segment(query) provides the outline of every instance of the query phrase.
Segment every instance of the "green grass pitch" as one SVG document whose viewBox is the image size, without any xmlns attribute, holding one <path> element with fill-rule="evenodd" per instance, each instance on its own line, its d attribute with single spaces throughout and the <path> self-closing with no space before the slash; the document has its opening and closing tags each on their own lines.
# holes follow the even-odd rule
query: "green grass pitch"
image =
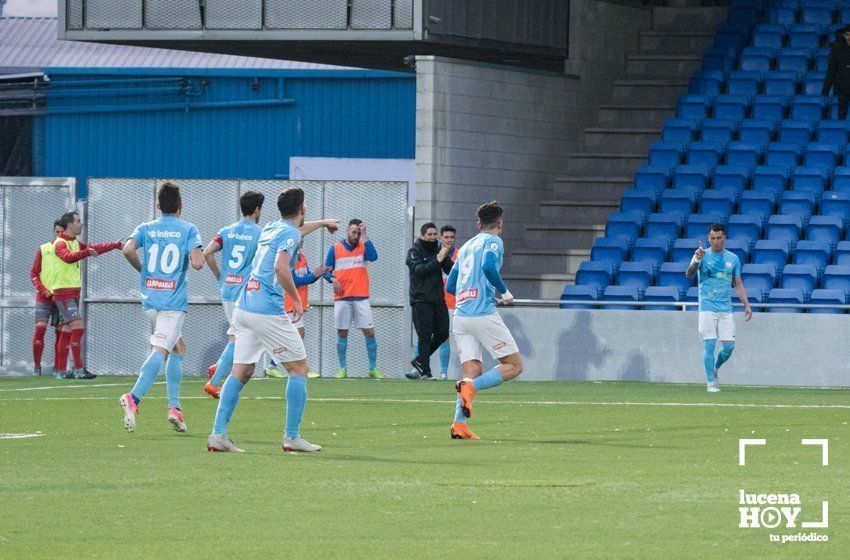
<svg viewBox="0 0 850 560">
<path fill-rule="evenodd" d="M 481 441 L 452 441 L 448 434 L 455 399 L 451 383 L 320 379 L 312 383 L 302 431 L 307 438 L 326 447 L 319 455 L 285 454 L 281 450 L 284 380 L 255 380 L 245 389 L 230 430 L 246 454 L 211 454 L 204 447 L 217 403 L 202 393 L 202 380 L 190 377 L 183 382 L 183 406 L 190 432 L 173 433 L 165 418 L 164 384 L 157 384 L 142 404 L 136 435 L 124 432 L 117 398 L 132 386 L 131 378 L 102 377 L 90 383 L 42 378 L 0 378 L 0 559 L 285 558 L 357 559 L 476 558 L 667 559 L 850 558 L 850 391 L 724 386 L 722 394 L 708 395 L 703 386 L 638 383 L 509 383 L 480 395 L 471 424 Z M 815 530 L 829 542 L 771 543 L 770 535 L 809 533 L 811 529 L 739 529 L 739 489 L 754 493 L 797 493 L 804 504 L 799 520 L 820 520 L 821 500 L 829 501 L 829 528 Z M 738 438 L 765 438 L 768 445 L 748 448 L 746 467 L 738 466 Z M 828 438 L 829 466 L 821 466 L 821 448 L 801 445 L 801 438 Z M 9 434 L 35 434 L 39 437 L 11 439 Z"/>
</svg>

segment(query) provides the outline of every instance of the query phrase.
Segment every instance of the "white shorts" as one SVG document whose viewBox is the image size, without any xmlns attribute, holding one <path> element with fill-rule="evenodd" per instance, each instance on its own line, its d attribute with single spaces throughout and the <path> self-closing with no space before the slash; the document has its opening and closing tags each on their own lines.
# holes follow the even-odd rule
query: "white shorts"
<svg viewBox="0 0 850 560">
<path fill-rule="evenodd" d="M 293 326 L 297 329 L 303 328 L 305 327 L 304 322 L 304 318 L 306 314 L 306 310 L 297 322 L 293 322 L 292 319 L 292 314 L 288 313 L 289 316 Z"/>
<path fill-rule="evenodd" d="M 518 352 L 518 348 L 514 339 L 497 312 L 490 315 L 479 317 L 465 317 L 455 316 L 452 328 L 452 333 L 456 343 L 460 362 L 464 363 L 471 360 L 482 361 L 482 346 L 486 347 L 492 357 L 498 359 Z"/>
<path fill-rule="evenodd" d="M 699 311 L 699 329 L 700 335 L 703 340 L 714 339 L 718 339 L 722 341 L 734 341 L 735 337 L 735 327 L 733 313 L 729 312 L 711 312 Z"/>
<path fill-rule="evenodd" d="M 170 353 L 176 344 L 182 337 L 182 328 L 185 318 L 185 312 L 175 311 L 167 311 L 145 310 L 144 313 L 149 322 L 151 332 L 150 343 L 153 346 L 162 348 Z"/>
<path fill-rule="evenodd" d="M 252 313 L 238 308 L 234 311 L 233 320 L 233 327 L 236 339 L 234 353 L 234 364 L 255 364 L 259 362 L 263 352 L 268 353 L 278 365 L 306 359 L 306 351 L 302 340 L 287 314 L 277 315 L 268 315 Z"/>
<path fill-rule="evenodd" d="M 225 301 L 221 301 L 229 326 L 227 333 L 228 337 L 234 335 L 232 319 L 235 308 L 235 302 Z"/>
<path fill-rule="evenodd" d="M 369 299 L 360 300 L 338 300 L 334 302 L 334 312 L 335 328 L 338 330 L 348 330 L 353 327 L 359 329 L 370 329 L 374 328 L 374 321 Z"/>
</svg>

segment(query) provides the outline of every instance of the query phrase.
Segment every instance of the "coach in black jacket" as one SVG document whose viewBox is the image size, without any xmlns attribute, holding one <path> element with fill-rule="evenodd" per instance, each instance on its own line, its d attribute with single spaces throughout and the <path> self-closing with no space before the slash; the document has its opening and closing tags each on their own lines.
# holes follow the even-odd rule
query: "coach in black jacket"
<svg viewBox="0 0 850 560">
<path fill-rule="evenodd" d="M 832 87 L 838 100 L 838 119 L 846 119 L 848 110 L 848 103 L 850 99 L 850 24 L 836 33 L 836 40 L 830 43 L 830 50 L 828 62 L 828 69 L 824 81 L 822 92 L 822 96 L 828 96 Z"/>
<path fill-rule="evenodd" d="M 450 273 L 453 263 L 449 257 L 452 247 L 438 247 L 436 224 L 430 222 L 423 225 L 420 230 L 421 235 L 408 252 L 406 264 L 409 269 L 409 289 L 412 317 L 418 340 L 418 355 L 411 363 L 423 379 L 431 379 L 430 357 L 449 337 L 449 319 L 448 310 L 445 303 L 442 273 Z"/>
</svg>

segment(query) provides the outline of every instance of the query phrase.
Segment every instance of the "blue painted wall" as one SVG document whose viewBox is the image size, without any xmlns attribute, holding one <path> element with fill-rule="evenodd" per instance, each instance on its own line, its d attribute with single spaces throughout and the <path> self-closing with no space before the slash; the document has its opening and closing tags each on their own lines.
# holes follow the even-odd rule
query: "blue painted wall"
<svg viewBox="0 0 850 560">
<path fill-rule="evenodd" d="M 287 178 L 290 156 L 413 158 L 415 146 L 415 75 L 375 71 L 331 71 L 180 69 L 45 69 L 52 83 L 40 134 L 36 134 L 36 171 L 45 176 L 75 176 L 83 186 L 88 177 L 254 178 Z"/>
</svg>

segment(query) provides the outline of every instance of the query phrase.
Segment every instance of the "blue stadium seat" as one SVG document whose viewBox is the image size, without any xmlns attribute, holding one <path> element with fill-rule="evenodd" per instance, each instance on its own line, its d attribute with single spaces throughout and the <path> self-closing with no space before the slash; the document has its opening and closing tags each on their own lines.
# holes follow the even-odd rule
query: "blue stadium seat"
<svg viewBox="0 0 850 560">
<path fill-rule="evenodd" d="M 829 242 L 831 247 L 836 247 L 838 242 L 842 239 L 844 231 L 844 222 L 839 216 L 813 216 L 809 221 L 806 231 L 806 236 L 808 240 L 817 241 L 825 241 Z"/>
<path fill-rule="evenodd" d="M 677 311 L 678 307 L 671 305 L 649 305 L 648 302 L 676 302 L 680 301 L 682 297 L 676 287 L 670 286 L 650 286 L 645 291 L 643 300 L 644 304 L 643 308 L 646 310 Z"/>
<path fill-rule="evenodd" d="M 850 167 L 839 166 L 841 167 L 836 167 L 833 173 L 832 186 L 833 190 L 837 192 L 850 193 Z"/>
<path fill-rule="evenodd" d="M 838 144 L 842 150 L 846 145 L 848 141 L 848 131 L 850 131 L 847 121 L 824 120 L 820 123 L 816 137 L 818 142 L 833 143 Z M 820 82 L 824 81 L 821 77 Z"/>
<path fill-rule="evenodd" d="M 652 143 L 649 154 L 649 164 L 653 166 L 670 169 L 678 165 L 681 161 L 682 155 L 684 151 L 684 146 L 678 142 L 656 141 Z"/>
<path fill-rule="evenodd" d="M 622 263 L 616 277 L 616 284 L 619 286 L 629 286 L 636 287 L 641 295 L 648 286 L 653 284 L 655 275 L 652 263 L 627 261 Z"/>
<path fill-rule="evenodd" d="M 833 17 L 834 7 L 818 6 L 811 6 L 808 2 L 803 5 L 801 22 L 803 23 L 818 24 L 826 26 L 831 25 L 833 21 Z"/>
<path fill-rule="evenodd" d="M 698 303 L 699 299 L 699 287 L 692 287 L 688 289 L 688 290 L 684 299 L 685 302 Z M 690 305 L 687 307 L 687 311 L 698 311 L 698 305 Z"/>
<path fill-rule="evenodd" d="M 817 199 L 821 198 L 827 184 L 828 170 L 822 167 L 810 166 L 800 166 L 795 169 L 792 179 L 791 188 L 796 192 L 806 192 L 813 193 Z"/>
<path fill-rule="evenodd" d="M 687 219 L 687 223 L 684 230 L 684 237 L 694 239 L 706 239 L 708 235 L 708 231 L 711 225 L 718 222 L 723 223 L 727 221 L 728 217 L 714 214 L 691 214 Z"/>
<path fill-rule="evenodd" d="M 702 72 L 719 72 L 722 74 L 727 74 L 734 69 L 735 61 L 735 56 L 729 56 L 727 47 L 709 47 L 703 56 L 701 66 Z M 722 84 L 722 80 L 716 81 L 708 77 L 702 77 L 697 81 L 692 79 L 690 85 L 690 91 L 715 95 L 719 94 Z"/>
<path fill-rule="evenodd" d="M 628 253 L 628 243 L 623 239 L 602 237 L 595 240 L 590 254 L 591 261 L 596 262 L 608 262 L 611 266 L 612 274 L 616 274 L 621 263 L 626 260 Z"/>
<path fill-rule="evenodd" d="M 604 291 L 601 301 L 606 302 L 612 302 L 631 301 L 638 302 L 640 298 L 640 294 L 638 288 L 634 286 L 608 286 Z M 639 308 L 637 305 L 613 305 L 603 303 L 601 309 L 621 310 L 635 310 Z"/>
<path fill-rule="evenodd" d="M 742 166 L 751 169 L 758 165 L 761 159 L 763 151 L 762 146 L 758 144 L 750 142 L 732 142 L 726 151 L 726 164 L 732 166 Z"/>
<path fill-rule="evenodd" d="M 823 47 L 817 51 L 815 57 L 815 70 L 821 72 L 826 72 L 828 68 L 829 47 Z"/>
<path fill-rule="evenodd" d="M 825 289 L 832 289 L 839 290 L 845 293 L 845 299 L 850 292 L 850 266 L 830 265 L 824 270 L 822 286 Z"/>
<path fill-rule="evenodd" d="M 689 278 L 685 276 L 685 272 L 689 266 L 689 262 L 668 262 L 662 264 L 657 280 L 657 285 L 665 287 L 673 287 L 677 289 L 680 298 L 684 298 L 688 289 L 693 285 L 693 278 Z"/>
<path fill-rule="evenodd" d="M 846 295 L 840 290 L 814 289 L 811 295 L 809 303 L 813 305 L 846 305 Z M 847 311 L 839 308 L 814 308 L 809 310 L 809 313 L 834 314 L 842 314 Z"/>
<path fill-rule="evenodd" d="M 714 46 L 720 47 L 732 48 L 738 51 L 745 47 L 750 37 L 748 31 L 742 29 L 730 28 L 720 26 L 715 33 Z"/>
<path fill-rule="evenodd" d="M 815 204 L 815 197 L 812 192 L 800 191 L 785 192 L 779 204 L 779 210 L 782 215 L 791 216 L 799 216 L 804 227 L 808 222 L 814 212 Z"/>
<path fill-rule="evenodd" d="M 718 95 L 715 100 L 713 113 L 715 118 L 720 119 L 729 119 L 738 122 L 746 118 L 749 110 L 750 100 L 749 95 L 731 94 Z"/>
<path fill-rule="evenodd" d="M 805 74 L 809 68 L 809 61 L 812 57 L 812 53 L 809 49 L 791 48 L 783 48 L 778 51 L 778 55 L 776 59 L 776 70 L 787 70 L 796 71 L 801 76 Z"/>
<path fill-rule="evenodd" d="M 701 126 L 700 140 L 708 142 L 717 142 L 726 145 L 734 140 L 738 126 L 736 121 L 728 119 L 715 119 L 713 118 L 704 120 Z"/>
<path fill-rule="evenodd" d="M 662 130 L 662 140 L 667 141 L 679 142 L 684 144 L 688 144 L 695 139 L 699 128 L 699 120 L 692 118 L 673 118 L 665 121 Z"/>
<path fill-rule="evenodd" d="M 811 120 L 788 119 L 782 121 L 779 126 L 778 141 L 782 143 L 807 144 L 813 138 L 815 126 Z"/>
<path fill-rule="evenodd" d="M 767 240 L 786 241 L 792 251 L 800 237 L 802 226 L 802 221 L 800 216 L 773 215 L 769 219 L 765 229 L 765 234 Z"/>
<path fill-rule="evenodd" d="M 750 259 L 750 248 L 748 242 L 740 239 L 726 239 L 725 248 L 737 255 L 742 265 L 748 263 Z"/>
<path fill-rule="evenodd" d="M 762 236 L 763 221 L 761 216 L 750 214 L 741 214 L 737 215 L 732 215 L 729 220 L 727 227 L 727 234 L 729 239 L 736 239 L 746 242 L 752 248 L 756 241 Z"/>
<path fill-rule="evenodd" d="M 841 266 L 850 266 L 850 241 L 840 241 L 837 245 L 834 254 L 834 260 L 833 264 Z"/>
<path fill-rule="evenodd" d="M 784 7 L 771 7 L 766 10 L 765 15 L 767 22 L 780 23 L 789 25 L 797 22 L 797 16 L 798 10 L 794 8 Z"/>
<path fill-rule="evenodd" d="M 747 119 L 742 122 L 739 131 L 739 140 L 742 142 L 765 146 L 774 140 L 776 127 L 775 121 L 767 119 Z"/>
<path fill-rule="evenodd" d="M 759 292 L 764 298 L 775 286 L 776 272 L 773 264 L 747 264 L 742 266 L 742 280 L 747 290 L 753 289 Z"/>
<path fill-rule="evenodd" d="M 790 98 L 797 93 L 799 81 L 799 76 L 796 71 L 778 70 L 766 72 L 763 77 L 763 86 L 764 94 L 769 95 L 779 95 Z"/>
<path fill-rule="evenodd" d="M 790 264 L 785 266 L 782 275 L 780 283 L 781 288 L 801 290 L 806 298 L 807 298 L 816 287 L 818 278 L 818 271 L 815 266 L 807 264 Z"/>
<path fill-rule="evenodd" d="M 835 168 L 839 160 L 841 151 L 841 147 L 838 143 L 820 142 L 812 142 L 807 147 L 804 162 L 804 166 L 817 166 L 822 167 L 830 171 Z"/>
<path fill-rule="evenodd" d="M 682 220 L 681 215 L 656 213 L 650 215 L 647 221 L 645 233 L 645 237 L 665 240 L 669 243 L 678 238 L 681 230 Z"/>
<path fill-rule="evenodd" d="M 680 97 L 677 107 L 676 116 L 679 118 L 687 118 L 703 120 L 709 116 L 712 104 L 712 97 L 705 95 L 685 94 Z"/>
<path fill-rule="evenodd" d="M 663 166 L 643 165 L 638 168 L 635 177 L 635 189 L 654 191 L 659 194 L 669 185 L 670 177 L 670 166 Z"/>
<path fill-rule="evenodd" d="M 806 48 L 815 51 L 820 47 L 820 37 L 822 34 L 822 26 L 816 24 L 803 23 L 799 24 L 792 24 L 788 26 L 788 46 L 798 48 Z"/>
<path fill-rule="evenodd" d="M 689 262 L 692 258 L 700 243 L 707 249 L 707 242 L 704 235 L 698 239 L 687 239 L 689 238 L 678 239 L 673 243 L 673 247 L 670 253 L 670 262 L 675 262 L 679 263 L 684 262 Z"/>
<path fill-rule="evenodd" d="M 636 214 L 615 213 L 610 216 L 606 225 L 606 233 L 604 237 L 624 239 L 631 246 L 640 235 L 643 216 Z"/>
<path fill-rule="evenodd" d="M 771 48 L 755 47 L 747 47 L 742 52 L 738 60 L 740 70 L 767 72 L 772 69 L 773 62 L 776 57 L 776 50 Z"/>
<path fill-rule="evenodd" d="M 749 183 L 750 171 L 746 166 L 722 165 L 716 168 L 713 177 L 713 187 L 717 189 L 726 189 L 735 191 L 739 195 L 746 189 Z"/>
<path fill-rule="evenodd" d="M 797 289 L 774 288 L 769 293 L 767 303 L 772 304 L 796 304 L 801 305 L 805 303 L 805 298 L 804 294 L 801 290 Z M 802 309 L 798 307 L 768 307 L 767 311 L 771 313 L 781 312 L 790 313 L 803 313 Z"/>
<path fill-rule="evenodd" d="M 830 244 L 824 241 L 818 241 L 804 240 L 798 242 L 795 250 L 793 262 L 796 264 L 803 264 L 815 266 L 820 275 L 829 263 L 832 252 Z"/>
<path fill-rule="evenodd" d="M 784 241 L 760 240 L 755 243 L 752 253 L 752 261 L 754 264 L 767 265 L 773 265 L 776 277 L 783 269 L 788 261 L 789 250 L 788 243 Z"/>
<path fill-rule="evenodd" d="M 736 191 L 712 189 L 704 192 L 700 201 L 700 213 L 709 215 L 713 214 L 723 216 L 724 222 L 735 212 L 737 194 Z"/>
<path fill-rule="evenodd" d="M 758 95 L 753 98 L 751 113 L 751 119 L 767 119 L 775 121 L 781 121 L 785 116 L 788 104 L 786 95 Z"/>
<path fill-rule="evenodd" d="M 739 213 L 747 215 L 756 215 L 760 218 L 760 223 L 765 223 L 774 212 L 776 204 L 776 197 L 775 193 L 768 191 L 745 191 L 742 195 L 739 204 Z"/>
<path fill-rule="evenodd" d="M 802 149 L 799 144 L 784 142 L 774 142 L 768 145 L 765 157 L 765 164 L 769 166 L 783 166 L 789 168 L 794 168 L 799 162 Z"/>
<path fill-rule="evenodd" d="M 694 72 L 691 78 L 689 93 L 700 95 L 706 95 L 712 98 L 720 94 L 725 80 L 725 76 L 728 74 L 729 70 L 724 71 L 719 69 L 715 70 L 708 70 L 704 69 Z M 734 51 L 730 54 L 729 49 L 716 49 L 721 52 L 722 56 L 735 58 Z"/>
<path fill-rule="evenodd" d="M 838 21 L 843 22 L 850 21 L 850 7 L 838 5 Z"/>
<path fill-rule="evenodd" d="M 715 168 L 721 163 L 724 150 L 723 145 L 713 142 L 692 142 L 689 146 L 687 152 L 687 163 L 690 165 L 701 165 L 706 167 L 711 170 Z"/>
<path fill-rule="evenodd" d="M 726 84 L 727 94 L 753 96 L 761 93 L 760 90 L 762 78 L 761 72 L 755 71 L 750 71 L 741 70 L 731 72 Z"/>
<path fill-rule="evenodd" d="M 598 293 L 595 287 L 589 286 L 566 285 L 563 290 L 560 300 L 565 301 L 582 301 L 595 302 L 598 297 Z M 562 304 L 558 307 L 562 309 L 593 309 L 597 306 L 589 302 L 589 304 Z"/>
<path fill-rule="evenodd" d="M 576 285 L 585 286 L 589 286 L 597 290 L 597 294 L 601 294 L 605 288 L 611 284 L 613 276 L 613 272 L 610 263 L 606 262 L 599 262 L 583 261 L 580 265 L 576 275 Z"/>
<path fill-rule="evenodd" d="M 775 199 L 778 199 L 778 195 L 786 189 L 789 179 L 790 174 L 787 166 L 768 166 L 760 166 L 756 167 L 753 173 L 752 184 L 752 189 L 757 191 L 770 192 L 774 194 Z"/>
<path fill-rule="evenodd" d="M 775 49 L 781 49 L 784 45 L 787 31 L 785 25 L 768 23 L 757 25 L 752 35 L 751 45 L 755 47 L 765 47 Z"/>
<path fill-rule="evenodd" d="M 751 304 L 756 303 L 764 303 L 765 297 L 760 290 L 747 287 L 745 283 L 745 291 L 748 300 Z M 733 291 L 732 296 L 733 305 L 740 306 L 742 303 L 735 290 Z M 752 310 L 754 313 L 763 311 L 761 307 L 753 307 Z"/>
<path fill-rule="evenodd" d="M 698 165 L 681 165 L 674 171 L 673 178 L 673 188 L 680 189 L 688 189 L 698 194 L 703 192 L 706 188 L 709 180 L 709 171 L 706 166 Z"/>
<path fill-rule="evenodd" d="M 657 272 L 662 263 L 666 262 L 669 251 L 669 244 L 666 240 L 658 239 L 641 238 L 636 240 L 631 253 L 631 262 L 643 262 L 652 264 L 654 272 Z"/>
<path fill-rule="evenodd" d="M 675 214 L 683 218 L 693 212 L 696 204 L 696 195 L 694 191 L 689 189 L 667 189 L 662 194 L 659 206 L 659 213 L 668 214 Z"/>
<path fill-rule="evenodd" d="M 826 101 L 821 95 L 796 95 L 791 102 L 791 119 L 798 119 L 819 121 L 823 118 L 826 106 Z"/>
<path fill-rule="evenodd" d="M 820 214 L 826 216 L 834 216 L 840 218 L 846 229 L 850 222 L 850 194 L 842 192 L 827 191 L 821 199 L 820 208 Z"/>
<path fill-rule="evenodd" d="M 803 81 L 802 93 L 809 96 L 820 95 L 825 75 L 825 72 L 813 71 L 809 71 Z"/>
<path fill-rule="evenodd" d="M 644 189 L 635 189 L 628 189 L 622 196 L 620 202 L 620 212 L 625 213 L 638 214 L 646 216 L 655 211 L 659 197 L 655 191 Z"/>
</svg>

